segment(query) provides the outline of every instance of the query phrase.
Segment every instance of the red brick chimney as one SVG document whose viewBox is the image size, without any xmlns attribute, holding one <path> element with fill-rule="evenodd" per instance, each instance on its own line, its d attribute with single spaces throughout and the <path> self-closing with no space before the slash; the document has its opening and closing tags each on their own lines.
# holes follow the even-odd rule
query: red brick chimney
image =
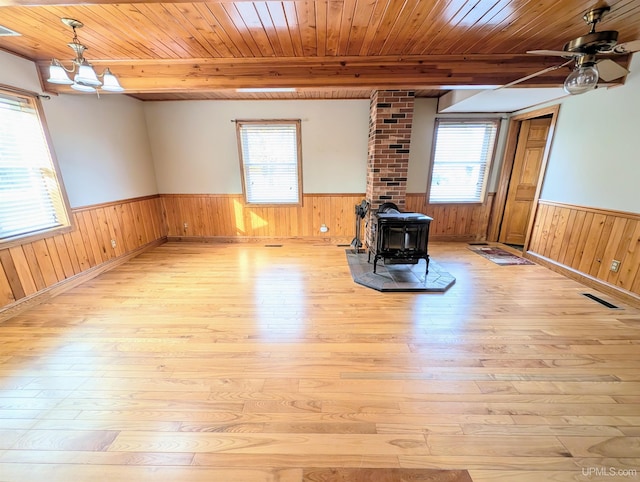
<svg viewBox="0 0 640 482">
<path fill-rule="evenodd" d="M 366 190 L 366 200 L 370 203 L 365 240 L 369 247 L 373 241 L 373 236 L 371 232 L 371 217 L 383 202 L 392 202 L 398 206 L 401 211 L 405 210 L 407 177 L 415 95 L 414 91 L 374 91 L 371 96 L 370 105 L 369 133 Z"/>
</svg>

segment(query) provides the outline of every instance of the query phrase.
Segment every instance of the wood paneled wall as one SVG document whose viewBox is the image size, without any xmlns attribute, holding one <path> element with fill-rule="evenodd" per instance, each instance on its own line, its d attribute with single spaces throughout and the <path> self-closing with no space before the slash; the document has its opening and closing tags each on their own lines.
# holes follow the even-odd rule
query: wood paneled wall
<svg viewBox="0 0 640 482">
<path fill-rule="evenodd" d="M 442 240 L 456 240 L 460 241 L 473 240 L 478 241 L 486 239 L 489 220 L 494 198 L 494 193 L 489 193 L 484 203 L 436 204 L 429 204 L 425 194 L 407 194 L 406 211 L 423 213 L 433 218 L 430 230 L 430 238 Z"/>
<path fill-rule="evenodd" d="M 537 211 L 528 251 L 620 289 L 640 295 L 640 214 L 612 211 L 544 201 L 540 201 Z M 613 259 L 621 262 L 618 272 L 609 271 Z"/>
<path fill-rule="evenodd" d="M 162 194 L 161 198 L 167 223 L 169 237 L 183 237 L 206 238 L 212 237 L 229 238 L 288 238 L 307 237 L 351 240 L 354 236 L 355 226 L 355 205 L 360 203 L 364 198 L 364 194 L 304 194 L 302 206 L 282 207 L 262 207 L 246 206 L 242 195 L 172 194 Z M 321 224 L 326 224 L 329 229 L 328 233 L 320 233 Z"/>
<path fill-rule="evenodd" d="M 355 205 L 364 200 L 364 194 L 304 194 L 302 207 L 259 207 L 245 206 L 242 195 L 212 195 L 162 194 L 161 198 L 166 216 L 169 237 L 192 238 L 218 237 L 223 238 L 324 238 L 349 242 L 353 239 L 355 232 Z M 428 205 L 424 194 L 408 194 L 406 210 L 425 213 L 434 218 L 430 237 L 442 239 L 478 240 L 485 239 L 493 197 L 489 195 L 485 204 L 442 204 Z M 324 222 L 329 228 L 328 233 L 320 233 L 319 228 Z"/>
<path fill-rule="evenodd" d="M 125 255 L 159 239 L 163 238 L 166 234 L 161 212 L 160 200 L 158 196 L 150 196 L 85 207 L 72 210 L 72 215 L 75 228 L 70 232 L 6 248 L 0 248 L 0 309 L 15 302 L 28 297 L 85 272 L 90 269 Z M 112 247 L 111 240 L 115 240 L 115 247 Z"/>
</svg>

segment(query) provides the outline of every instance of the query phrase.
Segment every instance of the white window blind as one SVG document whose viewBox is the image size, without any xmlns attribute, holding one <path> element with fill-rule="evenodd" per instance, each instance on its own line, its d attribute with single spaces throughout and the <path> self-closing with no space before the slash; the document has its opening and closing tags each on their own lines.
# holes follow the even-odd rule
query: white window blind
<svg viewBox="0 0 640 482">
<path fill-rule="evenodd" d="M 299 204 L 301 196 L 299 146 L 300 146 L 299 121 L 248 122 L 238 121 L 238 131 L 246 203 L 272 204 Z"/>
<path fill-rule="evenodd" d="M 452 121 L 438 120 L 436 126 L 435 143 L 429 201 L 433 203 L 478 202 L 483 202 L 489 169 L 492 159 L 496 140 L 497 126 L 497 121 Z"/>
<path fill-rule="evenodd" d="M 68 224 L 66 209 L 43 129 L 33 99 L 0 92 L 0 240 L 3 240 L 54 228 Z"/>
</svg>

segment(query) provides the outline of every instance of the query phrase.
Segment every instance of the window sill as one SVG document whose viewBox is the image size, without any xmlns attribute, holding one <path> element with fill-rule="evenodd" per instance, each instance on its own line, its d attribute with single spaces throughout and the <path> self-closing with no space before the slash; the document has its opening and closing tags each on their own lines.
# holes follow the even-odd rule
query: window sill
<svg viewBox="0 0 640 482">
<path fill-rule="evenodd" d="M 485 204 L 485 201 L 427 201 L 429 205 L 481 205 Z"/>
<path fill-rule="evenodd" d="M 276 207 L 293 208 L 302 207 L 303 204 L 302 201 L 295 203 L 263 203 L 249 202 L 245 201 L 244 206 L 250 208 L 278 208 Z"/>
<path fill-rule="evenodd" d="M 22 245 L 63 234 L 73 231 L 76 227 L 72 224 L 61 226 L 54 228 L 40 231 L 23 235 L 20 235 L 0 240 L 0 250 Z"/>
</svg>

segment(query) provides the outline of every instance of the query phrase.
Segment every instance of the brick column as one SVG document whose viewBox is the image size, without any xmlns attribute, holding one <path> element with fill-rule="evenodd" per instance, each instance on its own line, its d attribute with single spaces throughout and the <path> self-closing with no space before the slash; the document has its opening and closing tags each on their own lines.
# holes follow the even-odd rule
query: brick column
<svg viewBox="0 0 640 482">
<path fill-rule="evenodd" d="M 413 91 L 374 91 L 371 96 L 370 105 L 369 133 L 366 190 L 366 199 L 370 205 L 365 238 L 367 246 L 371 245 L 373 240 L 371 217 L 383 202 L 394 202 L 402 212 L 405 208 L 407 176 L 415 95 Z"/>
</svg>

